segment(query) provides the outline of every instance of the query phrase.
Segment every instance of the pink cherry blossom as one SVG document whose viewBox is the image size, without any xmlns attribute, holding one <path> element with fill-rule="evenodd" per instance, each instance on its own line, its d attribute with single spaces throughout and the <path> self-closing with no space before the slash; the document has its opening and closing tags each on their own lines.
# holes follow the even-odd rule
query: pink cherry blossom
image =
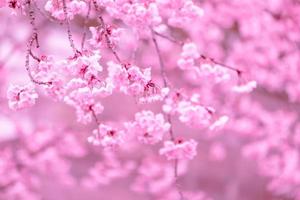
<svg viewBox="0 0 300 200">
<path fill-rule="evenodd" d="M 170 200 L 208 200 L 217 199 L 234 200 L 238 199 L 249 200 L 300 199 L 300 162 L 299 158 L 300 136 L 299 110 L 300 94 L 299 70 L 300 62 L 299 50 L 300 38 L 300 0 L 247 0 L 243 1 L 157 0 L 0 0 L 0 131 L 0 200 L 27 199 L 33 200 L 50 199 L 79 199 Z"/>
<path fill-rule="evenodd" d="M 143 111 L 135 114 L 135 121 L 127 124 L 128 130 L 130 133 L 135 135 L 139 141 L 140 141 L 147 144 L 154 144 L 160 142 L 170 129 L 170 125 L 167 121 L 166 123 L 162 114 L 161 113 L 157 114 L 155 114 L 151 111 Z"/>
<path fill-rule="evenodd" d="M 33 106 L 35 104 L 36 100 L 38 97 L 38 95 L 35 90 L 33 85 L 32 84 L 28 84 L 26 85 L 21 85 L 23 86 L 15 85 L 11 85 L 8 89 L 7 93 L 7 97 L 9 101 L 9 107 L 14 110 L 22 109 L 25 108 Z"/>
<path fill-rule="evenodd" d="M 120 146 L 124 141 L 124 136 L 125 138 L 124 131 L 120 130 L 118 130 L 108 125 L 102 124 L 100 124 L 98 128 L 99 129 L 94 130 L 91 136 L 89 137 L 88 138 L 88 142 L 92 143 L 94 145 L 100 145 L 104 147 L 114 148 Z"/>
<path fill-rule="evenodd" d="M 76 108 L 77 119 L 79 122 L 86 123 L 91 122 L 92 119 L 94 114 L 100 114 L 103 110 L 104 109 L 100 102 L 96 103 L 94 97 L 93 97 L 91 89 L 87 87 L 79 87 L 70 92 L 66 97 L 65 95 L 64 101 L 68 104 Z"/>
<path fill-rule="evenodd" d="M 210 125 L 209 129 L 212 130 L 216 130 L 224 127 L 224 125 L 228 122 L 229 118 L 228 116 L 221 116 L 221 117 L 217 119 L 214 123 Z"/>
<path fill-rule="evenodd" d="M 191 139 L 187 141 L 184 141 L 180 140 L 173 142 L 175 141 L 165 141 L 164 143 L 164 147 L 161 148 L 159 152 L 161 155 L 165 155 L 166 156 L 168 160 L 181 159 L 193 159 L 197 154 L 197 143 L 195 140 Z"/>
<path fill-rule="evenodd" d="M 243 85 L 237 86 L 235 86 L 231 89 L 235 92 L 240 93 L 250 92 L 257 87 L 257 83 L 255 81 L 251 81 Z"/>
<path fill-rule="evenodd" d="M 67 16 L 68 18 L 73 19 L 76 14 L 84 14 L 87 9 L 87 5 L 86 5 L 85 1 L 79 0 L 69 0 L 67 1 L 66 2 L 66 6 Z M 66 16 L 65 15 L 63 7 L 64 6 L 63 3 L 55 0 L 48 0 L 45 5 L 45 10 L 51 13 L 52 16 L 60 20 L 64 20 Z"/>
</svg>

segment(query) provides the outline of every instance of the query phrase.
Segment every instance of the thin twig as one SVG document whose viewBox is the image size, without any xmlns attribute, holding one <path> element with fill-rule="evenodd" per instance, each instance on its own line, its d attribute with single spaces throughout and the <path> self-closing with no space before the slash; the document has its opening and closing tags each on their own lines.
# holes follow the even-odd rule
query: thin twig
<svg viewBox="0 0 300 200">
<path fill-rule="evenodd" d="M 154 44 L 156 53 L 159 61 L 160 67 L 160 71 L 162 79 L 163 79 L 164 87 L 167 87 L 168 85 L 167 77 L 166 74 L 165 67 L 160 50 L 158 44 L 158 43 L 155 37 L 155 33 L 151 28 L 152 40 Z M 177 190 L 180 197 L 180 200 L 184 200 L 185 199 L 182 191 L 181 190 L 180 185 L 178 181 L 178 162 L 177 158 L 174 162 L 174 173 L 175 185 Z M 170 134 L 170 138 L 174 143 L 175 139 L 172 127 L 172 119 L 170 114 L 167 114 L 167 120 L 170 125 L 171 125 L 169 133 Z"/>
<path fill-rule="evenodd" d="M 155 35 L 160 36 L 160 37 L 170 41 L 171 42 L 175 43 L 181 46 L 185 44 L 184 43 L 173 38 L 160 33 L 156 31 L 153 31 Z"/>
<path fill-rule="evenodd" d="M 71 47 L 74 53 L 75 57 L 79 54 L 80 54 L 80 51 L 77 50 L 75 46 L 71 31 L 70 25 L 70 21 L 68 17 L 67 8 L 66 1 L 64 0 L 62 0 L 63 4 L 63 9 L 65 20 L 64 20 L 66 24 L 67 28 L 68 39 Z"/>
<path fill-rule="evenodd" d="M 152 40 L 154 44 L 155 48 L 158 58 L 160 66 L 160 72 L 163 80 L 164 86 L 165 87 L 169 86 L 168 85 L 167 78 L 165 70 L 165 68 L 161 53 L 156 39 L 154 33 L 155 32 L 151 29 L 152 36 Z"/>
<path fill-rule="evenodd" d="M 88 10 L 84 20 L 84 30 L 81 43 L 81 51 L 83 51 L 85 43 L 87 31 L 87 22 L 88 22 L 91 10 L 91 1 L 93 0 L 90 0 L 88 4 Z"/>
<path fill-rule="evenodd" d="M 214 59 L 209 57 L 202 54 L 199 56 L 203 59 L 204 59 L 208 60 L 214 64 L 216 64 L 220 66 L 221 67 L 226 68 L 230 70 L 235 71 L 239 77 L 242 73 L 243 72 L 239 69 L 232 67 L 221 62 L 217 61 Z M 179 45 L 182 46 L 184 45 L 184 42 L 179 41 L 175 39 L 172 37 L 159 33 L 155 31 L 153 31 L 155 35 L 156 35 L 162 38 L 169 40 L 169 41 Z"/>
<path fill-rule="evenodd" d="M 110 40 L 108 31 L 107 27 L 108 28 L 102 16 L 100 14 L 99 18 L 100 22 L 100 27 L 104 30 L 104 34 L 106 41 L 108 47 L 113 54 L 115 58 L 119 63 L 120 64 L 123 66 L 124 66 L 124 64 L 121 59 L 117 52 L 114 49 L 111 41 Z M 95 0 L 93 0 L 93 4 L 95 8 L 96 11 L 99 12 L 100 12 L 100 9 Z"/>
<path fill-rule="evenodd" d="M 51 82 L 47 82 L 39 81 L 34 78 L 30 69 L 30 56 L 31 56 L 35 59 L 40 59 L 33 55 L 32 50 L 32 46 L 34 42 L 36 43 L 36 47 L 39 48 L 38 35 L 37 28 L 35 25 L 35 16 L 31 6 L 30 1 L 27 2 L 29 10 L 30 23 L 32 26 L 33 32 L 28 42 L 27 47 L 25 62 L 25 67 L 27 71 L 29 77 L 32 82 L 39 85 L 49 85 L 53 83 Z"/>
<path fill-rule="evenodd" d="M 210 62 L 219 66 L 230 70 L 236 72 L 239 77 L 240 77 L 243 72 L 242 70 L 235 68 L 220 62 L 215 60 L 215 59 L 208 57 L 202 54 L 203 55 L 200 55 L 201 58 Z"/>
<path fill-rule="evenodd" d="M 90 109 L 92 113 L 92 115 L 94 119 L 98 126 L 99 124 L 100 126 L 100 121 L 95 112 L 93 108 L 91 107 Z"/>
<path fill-rule="evenodd" d="M 33 3 L 36 9 L 42 16 L 46 18 L 50 21 L 53 22 L 57 22 L 58 24 L 59 21 L 53 17 L 48 15 L 41 10 L 41 9 L 37 4 L 36 0 L 33 0 Z"/>
</svg>

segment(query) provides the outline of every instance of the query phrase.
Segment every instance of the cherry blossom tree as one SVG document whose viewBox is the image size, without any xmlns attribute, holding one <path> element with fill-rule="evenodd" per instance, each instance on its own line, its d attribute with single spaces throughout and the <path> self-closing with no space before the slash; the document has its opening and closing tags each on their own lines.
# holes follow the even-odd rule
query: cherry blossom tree
<svg viewBox="0 0 300 200">
<path fill-rule="evenodd" d="M 40 0 L 0 0 L 0 121 L 0 199 L 32 200 L 95 199 L 117 200 L 121 199 L 182 200 L 266 200 L 270 199 L 300 200 L 300 157 L 299 153 L 300 137 L 299 108 L 300 96 L 300 1 L 296 0 L 229 0 Z"/>
</svg>

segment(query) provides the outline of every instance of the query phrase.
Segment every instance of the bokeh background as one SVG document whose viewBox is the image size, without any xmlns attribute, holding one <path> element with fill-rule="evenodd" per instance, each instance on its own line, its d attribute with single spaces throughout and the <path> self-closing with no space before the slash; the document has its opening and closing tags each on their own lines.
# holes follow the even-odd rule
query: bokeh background
<svg viewBox="0 0 300 200">
<path fill-rule="evenodd" d="M 237 82 L 256 80 L 258 85 L 253 92 L 245 94 L 233 94 L 226 84 L 212 84 L 210 79 L 200 79 L 179 69 L 176 63 L 180 55 L 181 47 L 163 38 L 158 39 L 167 71 L 167 76 L 175 87 L 199 93 L 204 103 L 212 105 L 231 118 L 221 131 L 211 132 L 205 129 L 187 127 L 174 118 L 173 123 L 175 134 L 187 138 L 195 138 L 198 142 L 198 156 L 191 161 L 179 163 L 180 176 L 179 181 L 183 191 L 201 193 L 216 200 L 287 200 L 300 199 L 300 163 L 299 156 L 300 134 L 299 114 L 300 110 L 300 0 L 202 0 L 195 2 L 205 11 L 202 18 L 179 28 L 169 26 L 169 33 L 180 41 L 191 40 L 197 44 L 201 53 L 228 65 L 236 67 L 244 72 L 241 79 L 236 77 Z M 77 122 L 74 109 L 64 103 L 55 101 L 40 92 L 40 97 L 35 106 L 21 111 L 11 111 L 8 107 L 6 93 L 9 84 L 23 84 L 29 81 L 25 67 L 26 44 L 31 32 L 29 18 L 10 8 L 0 8 L 0 179 L 5 179 L 9 176 L 18 176 L 22 185 L 10 192 L 24 193 L 15 199 L 32 199 L 57 200 L 70 199 L 74 200 L 93 199 L 110 200 L 177 199 L 176 195 L 171 196 L 172 188 L 155 195 L 146 191 L 138 192 L 134 190 L 134 183 L 139 175 L 139 169 L 145 160 L 150 159 L 150 169 L 157 170 L 155 180 L 166 176 L 173 177 L 168 171 L 171 163 L 158 155 L 159 145 L 148 147 L 141 145 L 124 147 L 107 156 L 100 147 L 94 147 L 85 141 L 97 124 L 82 125 Z M 144 37 L 136 38 L 131 29 L 120 20 L 112 19 L 105 11 L 103 15 L 108 22 L 126 29 L 117 50 L 124 59 L 143 67 L 152 67 L 154 79 L 162 86 L 158 62 L 151 39 Z M 40 48 L 35 50 L 38 55 L 53 55 L 58 59 L 66 58 L 72 54 L 64 25 L 51 20 L 36 11 L 36 20 L 40 41 Z M 161 104 L 139 105 L 133 97 L 117 94 L 101 100 L 106 110 L 100 117 L 102 121 L 119 122 L 133 119 L 135 113 L 144 109 L 150 109 L 156 112 L 161 112 Z M 55 135 L 63 135 L 61 140 L 51 146 L 51 151 L 46 150 L 32 160 L 33 172 L 17 172 L 7 165 L 11 161 L 6 156 L 7 151 L 13 155 L 24 150 L 19 140 L 24 140 L 34 146 Z M 87 188 L 84 182 L 90 171 L 98 163 L 104 164 L 98 169 L 100 179 L 109 178 L 93 188 Z M 79 45 L 83 31 L 84 16 L 77 15 L 71 22 L 71 29 L 75 43 Z M 32 184 L 32 180 L 28 183 L 19 177 L 21 173 L 38 180 L 39 189 L 23 187 Z M 108 51 L 103 49 L 103 63 L 114 57 Z M 14 199 L 7 195 L 7 191 L 0 188 L 0 199 Z M 87 25 L 97 27 L 98 23 L 94 13 Z M 36 1 L 39 8 L 47 14 L 43 9 L 46 1 Z M 65 135 L 77 141 L 63 143 Z M 105 161 L 106 157 L 114 158 L 118 161 Z M 87 38 L 92 37 L 88 31 Z M 169 197 L 163 196 L 171 192 Z M 152 163 L 151 159 L 158 161 Z M 34 172 L 35 167 L 40 168 Z"/>
</svg>

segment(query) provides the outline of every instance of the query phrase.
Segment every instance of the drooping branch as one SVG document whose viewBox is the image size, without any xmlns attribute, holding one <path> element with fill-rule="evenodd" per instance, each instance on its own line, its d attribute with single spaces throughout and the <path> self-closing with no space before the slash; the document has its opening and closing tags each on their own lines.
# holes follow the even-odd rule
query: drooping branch
<svg viewBox="0 0 300 200">
<path fill-rule="evenodd" d="M 204 60 L 211 63 L 219 66 L 230 70 L 236 72 L 239 78 L 242 75 L 243 71 L 237 68 L 233 67 L 221 62 L 215 60 L 215 59 L 202 54 L 200 55 L 200 59 Z M 179 45 L 182 46 L 184 45 L 184 42 L 179 41 L 174 38 L 157 32 L 152 30 L 154 34 L 171 42 Z"/>
<path fill-rule="evenodd" d="M 66 0 L 62 0 L 63 4 L 63 10 L 65 19 L 64 19 L 67 29 L 67 33 L 69 42 L 72 49 L 74 53 L 75 58 L 76 57 L 82 53 L 75 47 L 75 45 L 72 34 L 71 30 L 70 21 L 68 17 L 67 7 L 66 2 Z"/>
<path fill-rule="evenodd" d="M 39 81 L 35 79 L 30 68 L 30 56 L 34 58 L 35 60 L 40 61 L 40 59 L 36 56 L 33 54 L 32 49 L 34 42 L 36 43 L 36 48 L 39 48 L 38 36 L 38 32 L 37 28 L 35 24 L 35 16 L 31 4 L 29 0 L 27 3 L 29 11 L 30 23 L 32 26 L 32 34 L 28 41 L 27 46 L 25 62 L 25 67 L 29 77 L 32 82 L 39 85 L 48 85 L 52 84 L 51 82 L 47 82 Z"/>
<path fill-rule="evenodd" d="M 93 0 L 89 0 L 88 4 L 88 8 L 87 13 L 84 20 L 84 30 L 81 43 L 81 51 L 83 51 L 85 44 L 87 32 L 87 22 L 88 22 L 91 10 L 91 1 Z"/>
<path fill-rule="evenodd" d="M 163 80 L 164 86 L 165 87 L 169 86 L 166 74 L 165 66 L 163 60 L 161 52 L 159 48 L 158 43 L 155 37 L 155 33 L 152 28 L 151 31 L 151 33 L 152 39 L 159 62 L 160 68 L 160 73 Z M 176 158 L 174 161 L 174 173 L 175 185 L 177 190 L 180 197 L 180 200 L 184 200 L 185 199 L 179 183 L 178 178 L 178 161 Z M 172 126 L 172 119 L 171 114 L 167 114 L 167 120 L 170 125 L 169 136 L 170 134 L 170 139 L 173 141 L 175 141 L 175 139 Z"/>
<path fill-rule="evenodd" d="M 113 54 L 115 58 L 118 62 L 120 64 L 123 66 L 124 66 L 124 64 L 121 59 L 117 52 L 115 50 L 109 37 L 110 33 L 109 33 L 111 30 L 110 31 L 104 20 L 102 16 L 101 15 L 98 17 L 100 22 L 100 26 L 104 32 L 104 36 L 106 41 L 107 46 Z M 93 2 L 95 9 L 98 13 L 100 13 L 100 9 L 95 0 L 93 0 Z"/>
</svg>

